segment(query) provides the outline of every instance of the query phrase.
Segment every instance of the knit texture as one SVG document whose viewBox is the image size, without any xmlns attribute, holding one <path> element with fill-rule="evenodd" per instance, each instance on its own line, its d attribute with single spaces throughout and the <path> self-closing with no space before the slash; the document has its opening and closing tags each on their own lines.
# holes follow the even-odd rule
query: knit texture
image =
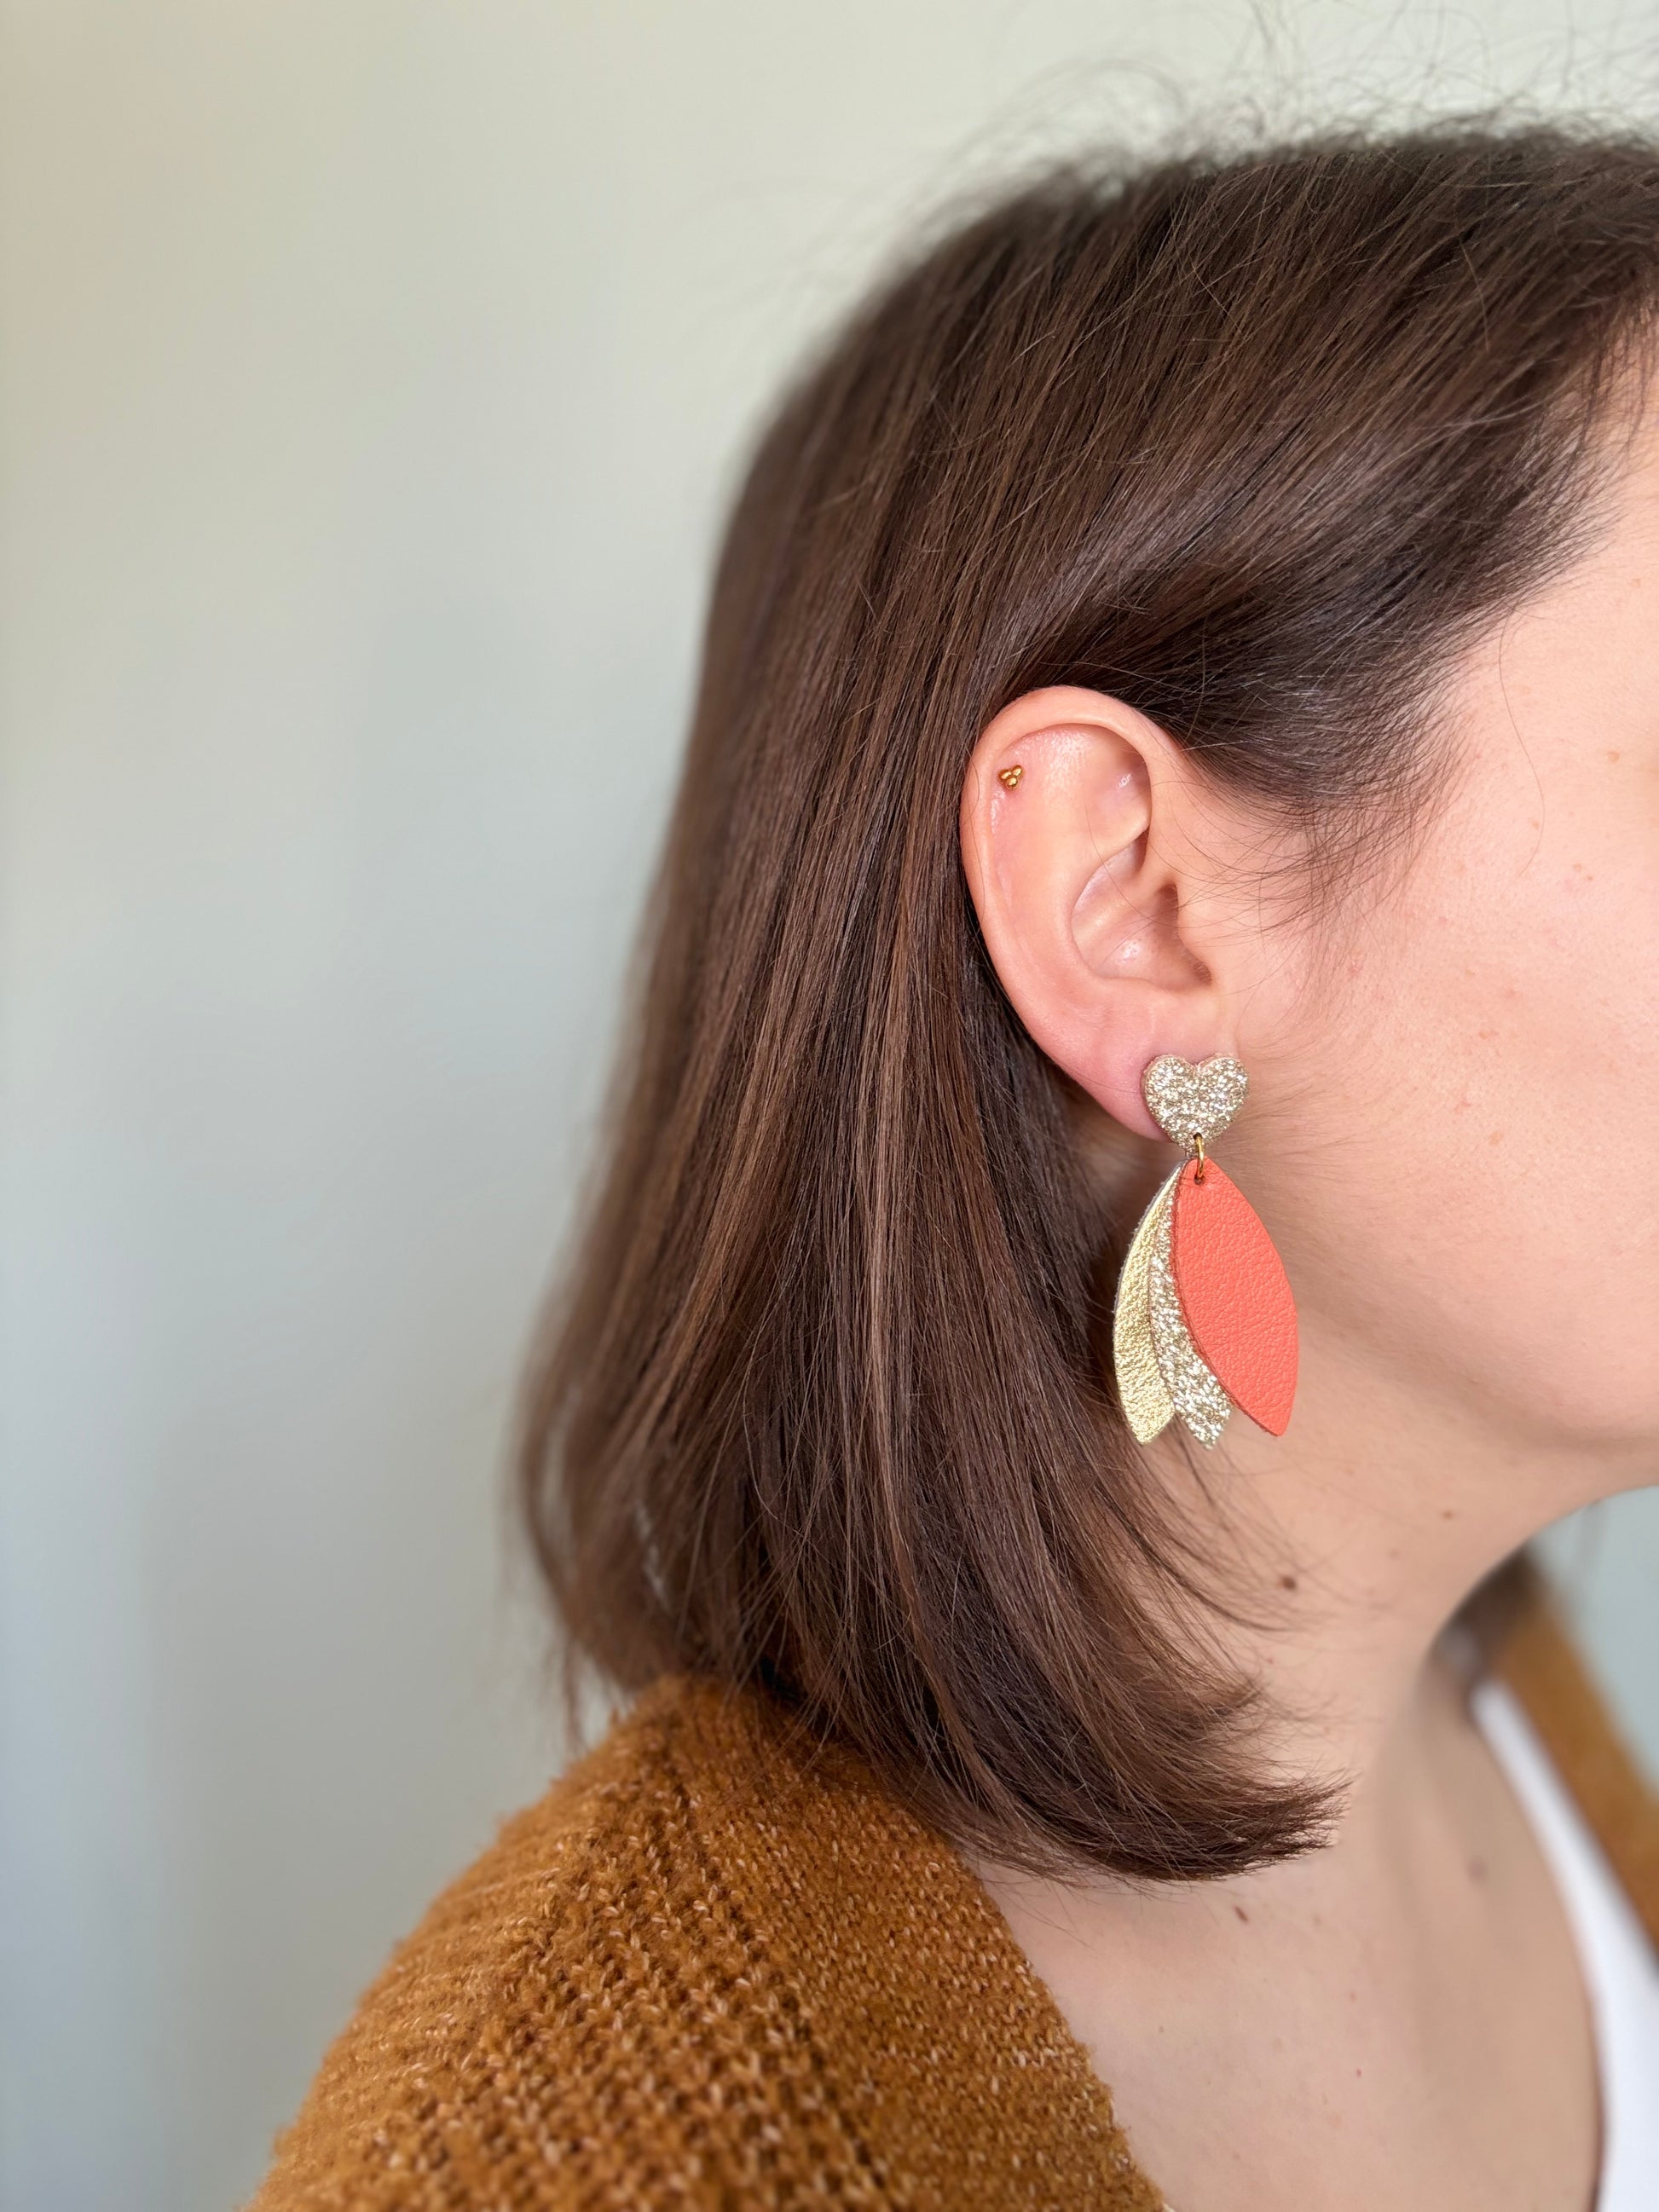
<svg viewBox="0 0 1659 2212">
<path fill-rule="evenodd" d="M 886 1796 L 850 1753 L 791 1745 L 781 1712 L 764 1698 L 677 1676 L 660 1682 L 440 1898 L 394 1956 L 331 2051 L 253 2206 L 261 2212 L 730 2212 L 828 2203 L 915 2212 L 1158 2212 L 1161 2198 L 1133 2166 L 1103 2086 L 982 1887 L 956 1853 Z"/>
<path fill-rule="evenodd" d="M 252 2209 L 257 2212 L 729 2212 L 830 2203 L 899 2212 L 1159 2212 L 1160 2195 L 1134 2166 L 1100 2081 L 983 1887 L 953 1849 L 893 1802 L 851 1752 L 793 1740 L 783 1711 L 763 1696 L 678 1676 L 662 1680 L 439 1899 L 379 1978 L 331 2050 Z M 1522 1700 L 1655 1936 L 1659 1937 L 1659 1805 L 1617 1737 L 1579 1657 L 1547 1610 L 1532 1604 L 1514 1619 L 1492 1662 Z"/>
</svg>

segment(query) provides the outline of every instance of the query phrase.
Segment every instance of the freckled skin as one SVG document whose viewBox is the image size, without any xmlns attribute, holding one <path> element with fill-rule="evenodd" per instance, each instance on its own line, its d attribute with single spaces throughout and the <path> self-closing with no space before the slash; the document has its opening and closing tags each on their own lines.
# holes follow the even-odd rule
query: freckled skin
<svg viewBox="0 0 1659 2212">
<path fill-rule="evenodd" d="M 1196 1486 L 1168 1432 L 1146 1447 L 1147 1463 L 1236 1580 L 1242 1605 L 1229 1656 L 1267 1692 L 1268 1746 L 1290 1770 L 1343 1784 L 1343 1817 L 1328 1849 L 1236 1880 L 1177 1887 L 1039 1884 L 981 1868 L 1012 1927 L 1109 2084 L 1138 2157 L 1182 2212 L 1583 2212 L 1593 2192 L 1598 2130 L 1593 2043 L 1572 1936 L 1528 1823 L 1433 1650 L 1438 1630 L 1485 1571 L 1574 1506 L 1659 1477 L 1659 420 L 1635 447 L 1600 539 L 1577 564 L 1472 643 L 1443 708 L 1455 770 L 1396 861 L 1284 923 L 1265 921 L 1249 864 L 1260 833 L 1122 703 L 1071 692 L 1017 702 L 981 738 L 993 771 L 1013 733 L 1026 766 L 1018 819 L 977 811 L 974 769 L 964 798 L 964 862 L 998 972 L 1030 1032 L 1115 1127 L 1118 1165 L 1146 1058 L 1231 1052 L 1250 1073 L 1250 1098 L 1217 1151 L 1275 1240 L 1297 1300 L 1302 1346 L 1297 1401 L 1283 1439 L 1232 1419 Z M 1168 1168 L 1167 1148 L 1146 1145 L 1147 1190 Z"/>
<path fill-rule="evenodd" d="M 1390 1336 L 1417 1386 L 1465 1410 L 1499 1411 L 1522 1449 L 1547 1440 L 1585 1454 L 1578 1479 L 1553 1509 L 1654 1479 L 1659 1369 L 1649 1349 L 1659 1330 L 1659 559 L 1630 556 L 1659 550 L 1659 434 L 1640 445 L 1606 538 L 1577 567 L 1490 632 L 1469 655 L 1452 700 L 1458 779 L 1404 876 L 1336 921 L 1333 945 L 1292 965 L 1293 991 L 1262 1012 L 1263 1045 L 1240 1054 L 1261 1085 L 1265 1048 L 1283 1073 L 1271 1129 L 1242 1119 L 1230 1169 L 1270 1226 L 1297 1291 L 1307 1365 L 1319 1367 L 1310 1335 Z M 1341 1187 L 1345 1234 L 1338 1245 L 1305 1196 L 1308 1181 Z"/>
</svg>

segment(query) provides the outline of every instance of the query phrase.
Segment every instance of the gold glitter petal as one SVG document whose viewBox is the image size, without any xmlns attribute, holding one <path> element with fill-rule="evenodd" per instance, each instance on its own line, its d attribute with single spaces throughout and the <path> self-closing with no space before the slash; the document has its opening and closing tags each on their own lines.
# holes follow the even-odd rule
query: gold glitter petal
<svg viewBox="0 0 1659 2212">
<path fill-rule="evenodd" d="M 1169 1139 L 1188 1146 L 1195 1131 L 1208 1146 L 1229 1126 L 1243 1104 L 1248 1087 L 1248 1076 L 1241 1062 L 1227 1055 L 1213 1055 L 1195 1066 L 1177 1054 L 1164 1054 L 1149 1062 L 1142 1075 L 1142 1092 L 1149 1110 Z"/>
<path fill-rule="evenodd" d="M 1147 1206 L 1129 1244 L 1120 1275 L 1114 1310 L 1113 1338 L 1115 1366 L 1120 1397 L 1131 1429 L 1138 1442 L 1147 1443 L 1175 1416 L 1175 1406 L 1161 1374 L 1152 1339 L 1150 1313 L 1150 1264 L 1160 1206 L 1170 1194 L 1182 1170 L 1175 1169 Z"/>
<path fill-rule="evenodd" d="M 1171 1235 L 1176 1176 L 1170 1177 L 1160 1196 L 1150 1249 L 1149 1307 L 1151 1329 L 1159 1371 L 1176 1410 L 1197 1440 L 1208 1449 L 1223 1433 L 1232 1402 L 1193 1342 L 1181 1309 L 1171 1265 Z"/>
</svg>

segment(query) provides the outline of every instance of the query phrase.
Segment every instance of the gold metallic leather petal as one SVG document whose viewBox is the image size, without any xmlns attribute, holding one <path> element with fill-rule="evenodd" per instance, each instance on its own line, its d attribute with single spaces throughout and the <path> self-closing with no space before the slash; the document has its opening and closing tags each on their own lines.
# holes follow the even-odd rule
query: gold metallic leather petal
<svg viewBox="0 0 1659 2212">
<path fill-rule="evenodd" d="M 1233 1403 L 1193 1343 L 1181 1308 L 1171 1264 L 1171 1235 L 1177 1172 L 1166 1182 L 1156 1204 L 1156 1218 L 1149 1253 L 1149 1313 L 1153 1346 L 1160 1374 L 1176 1413 L 1200 1443 L 1208 1449 L 1220 1437 Z"/>
<path fill-rule="evenodd" d="M 1150 1310 L 1150 1269 L 1152 1248 L 1158 1228 L 1159 1206 L 1169 1197 L 1182 1170 L 1178 1166 L 1162 1185 L 1147 1206 L 1132 1237 L 1121 1271 L 1114 1307 L 1113 1330 L 1114 1363 L 1120 1399 L 1133 1434 L 1142 1443 L 1150 1442 L 1175 1415 L 1175 1404 L 1164 1382 L 1152 1339 Z"/>
</svg>

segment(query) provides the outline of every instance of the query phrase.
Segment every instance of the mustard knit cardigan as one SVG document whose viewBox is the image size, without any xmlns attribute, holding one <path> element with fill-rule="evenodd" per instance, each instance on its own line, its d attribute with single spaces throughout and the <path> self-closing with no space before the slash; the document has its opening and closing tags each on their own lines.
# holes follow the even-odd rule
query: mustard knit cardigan
<svg viewBox="0 0 1659 2212">
<path fill-rule="evenodd" d="M 1134 2164 L 1103 2085 L 982 1887 L 949 1845 L 896 1806 L 846 1751 L 808 1759 L 766 1699 L 678 1676 L 660 1681 L 446 1892 L 394 1955 L 331 2050 L 253 2205 L 253 2212 L 738 2212 L 825 2203 L 931 2212 L 1160 2212 L 1160 2193 Z M 1515 1624 L 1497 1658 L 1659 1942 L 1659 1806 L 1620 1747 L 1575 1653 L 1547 1611 L 1534 1605 Z"/>
</svg>

